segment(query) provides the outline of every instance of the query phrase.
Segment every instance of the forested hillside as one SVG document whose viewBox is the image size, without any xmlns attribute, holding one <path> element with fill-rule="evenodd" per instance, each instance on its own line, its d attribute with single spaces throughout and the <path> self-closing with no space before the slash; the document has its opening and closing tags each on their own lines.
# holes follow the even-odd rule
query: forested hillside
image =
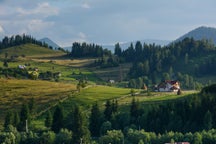
<svg viewBox="0 0 216 144">
<path fill-rule="evenodd" d="M 32 110 L 34 103 L 30 102 L 23 104 L 20 113 L 15 113 L 9 112 L 5 118 L 4 131 L 6 132 L 0 132 L 1 142 L 13 141 L 17 143 L 51 143 L 87 143 L 91 142 L 100 144 L 119 143 L 131 144 L 132 143 L 144 143 L 156 144 L 161 143 L 186 141 L 192 143 L 200 143 L 207 144 L 215 142 L 215 129 L 216 125 L 215 123 L 216 113 L 214 112 L 215 108 L 215 85 L 213 85 L 204 88 L 199 94 L 192 94 L 186 98 L 164 103 L 143 104 L 136 100 L 136 97 L 131 97 L 131 103 L 127 107 L 118 104 L 118 100 L 107 100 L 103 108 L 97 103 L 92 105 L 89 112 L 83 110 L 84 107 L 78 105 L 74 105 L 69 113 L 65 113 L 64 108 L 64 102 L 59 104 L 54 110 L 47 112 L 43 119 L 46 127 L 45 129 L 35 129 L 33 123 L 31 123 L 32 117 Z M 28 120 L 28 127 L 30 131 L 26 130 L 25 120 Z"/>
<path fill-rule="evenodd" d="M 95 62 L 94 66 L 100 66 L 101 68 L 108 67 L 116 67 L 120 64 L 127 63 L 133 63 L 127 76 L 124 80 L 129 82 L 127 86 L 133 88 L 141 88 L 145 85 L 150 86 L 154 85 L 162 81 L 171 79 L 180 81 L 182 88 L 187 89 L 200 89 L 203 84 L 215 82 L 216 56 L 216 49 L 214 45 L 211 41 L 203 39 L 204 40 L 195 40 L 192 38 L 186 38 L 181 41 L 162 47 L 157 45 L 151 44 L 142 44 L 139 40 L 135 45 L 131 44 L 126 50 L 122 50 L 119 43 L 116 44 L 114 54 L 97 46 L 89 44 L 84 43 L 80 44 L 76 43 L 73 44 L 72 49 L 71 56 L 74 57 L 84 58 L 88 56 L 98 58 Z M 213 77 L 212 81 L 205 80 L 206 77 Z"/>
<path fill-rule="evenodd" d="M 48 46 L 47 44 L 37 40 L 31 36 L 23 34 L 24 35 L 17 35 L 9 37 L 5 36 L 1 42 L 0 40 L 0 49 L 2 49 L 6 48 L 20 45 L 29 43 L 34 44 L 45 47 L 49 47 Z"/>
</svg>

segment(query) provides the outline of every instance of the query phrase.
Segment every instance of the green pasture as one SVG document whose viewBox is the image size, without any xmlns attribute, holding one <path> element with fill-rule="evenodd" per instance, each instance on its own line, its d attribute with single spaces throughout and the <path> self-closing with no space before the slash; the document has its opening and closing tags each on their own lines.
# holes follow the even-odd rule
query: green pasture
<svg viewBox="0 0 216 144">
<path fill-rule="evenodd" d="M 68 100 L 63 102 L 62 104 L 65 110 L 69 112 L 72 107 L 76 104 L 78 104 L 84 107 L 85 107 L 86 110 L 89 110 L 90 106 L 96 102 L 98 102 L 98 104 L 104 105 L 106 101 L 107 100 L 118 99 L 129 95 L 130 93 L 130 89 L 123 88 L 119 88 L 106 86 L 92 85 L 87 88 L 83 89 L 81 89 L 81 91 L 68 99 Z"/>
<path fill-rule="evenodd" d="M 70 84 L 52 82 L 36 80 L 26 80 L 6 79 L 0 79 L 0 125 L 3 122 L 5 115 L 8 110 L 13 111 L 19 111 L 21 106 L 23 103 L 27 103 L 32 97 L 33 99 L 34 97 L 36 106 L 37 112 L 40 112 L 55 104 L 59 102 L 59 100 L 65 99 L 72 95 L 76 89 L 76 85 Z"/>
<path fill-rule="evenodd" d="M 55 51 L 48 48 L 41 47 L 37 45 L 31 44 L 25 44 L 23 45 L 17 46 L 4 49 L 1 50 L 0 56 L 1 58 L 5 58 L 5 53 L 9 54 L 8 55 L 8 59 L 9 58 L 12 56 L 19 56 L 23 57 L 36 56 L 56 56 L 63 55 L 64 53 L 60 51 Z"/>
<path fill-rule="evenodd" d="M 142 104 L 159 103 L 163 103 L 163 102 L 176 100 L 187 97 L 188 96 L 191 94 L 197 93 L 197 91 L 183 91 L 183 94 L 179 95 L 178 96 L 176 92 L 150 92 L 150 94 L 142 94 L 144 95 L 139 94 L 135 96 L 130 96 L 129 98 L 129 96 L 119 100 L 119 104 L 124 105 L 130 104 L 133 98 L 133 97 L 137 100 Z"/>
</svg>

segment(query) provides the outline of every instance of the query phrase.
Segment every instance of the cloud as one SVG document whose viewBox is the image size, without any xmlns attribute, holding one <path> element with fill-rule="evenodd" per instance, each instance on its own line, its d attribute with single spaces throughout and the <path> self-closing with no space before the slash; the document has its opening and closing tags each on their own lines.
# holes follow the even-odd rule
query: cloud
<svg viewBox="0 0 216 144">
<path fill-rule="evenodd" d="M 0 34 L 4 33 L 4 30 L 2 26 L 0 24 Z"/>
<path fill-rule="evenodd" d="M 59 13 L 59 9 L 50 5 L 48 2 L 42 2 L 44 3 L 39 3 L 36 5 L 38 6 L 33 9 L 24 9 L 23 7 L 19 7 L 16 9 L 19 14 L 19 16 L 24 16 L 35 15 L 39 15 L 43 17 L 53 16 L 54 15 L 58 15 Z"/>
<path fill-rule="evenodd" d="M 81 7 L 85 9 L 90 9 L 92 7 L 87 3 L 86 2 L 82 4 Z"/>
<path fill-rule="evenodd" d="M 86 39 L 86 35 L 82 32 L 79 32 L 78 36 L 82 39 Z"/>
<path fill-rule="evenodd" d="M 54 22 L 49 22 L 38 19 L 32 19 L 34 20 L 30 20 L 28 23 L 28 30 L 30 30 L 32 32 L 37 32 L 52 26 L 54 25 Z"/>
</svg>

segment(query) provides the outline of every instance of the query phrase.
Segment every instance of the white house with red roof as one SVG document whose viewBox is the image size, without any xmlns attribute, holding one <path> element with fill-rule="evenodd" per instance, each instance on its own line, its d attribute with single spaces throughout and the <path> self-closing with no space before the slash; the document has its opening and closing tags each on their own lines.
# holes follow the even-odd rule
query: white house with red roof
<svg viewBox="0 0 216 144">
<path fill-rule="evenodd" d="M 163 92 L 177 92 L 180 88 L 180 83 L 177 81 L 170 80 L 166 80 L 162 82 L 156 87 L 156 91 Z"/>
</svg>

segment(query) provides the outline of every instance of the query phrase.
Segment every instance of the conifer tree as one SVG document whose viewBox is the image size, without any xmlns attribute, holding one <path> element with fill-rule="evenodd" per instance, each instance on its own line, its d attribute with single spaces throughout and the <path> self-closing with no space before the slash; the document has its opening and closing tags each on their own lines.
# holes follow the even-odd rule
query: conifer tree
<svg viewBox="0 0 216 144">
<path fill-rule="evenodd" d="M 102 119 L 101 121 L 102 117 L 101 119 L 102 116 L 97 103 L 93 105 L 91 111 L 90 120 L 89 129 L 91 133 L 92 136 L 97 137 L 100 135 L 100 130 Z"/>
<path fill-rule="evenodd" d="M 203 124 L 204 122 L 204 129 L 206 130 L 210 130 L 212 127 L 212 115 L 210 111 L 207 111 L 204 117 Z"/>
<path fill-rule="evenodd" d="M 117 100 L 113 100 L 112 103 L 112 113 L 116 113 L 118 110 L 118 101 Z"/>
<path fill-rule="evenodd" d="M 89 140 L 90 134 L 88 129 L 86 120 L 83 114 L 82 113 L 81 108 L 79 106 L 75 106 L 73 116 L 73 124 L 72 128 L 73 134 L 73 138 L 72 138 L 74 143 L 87 143 Z"/>
<path fill-rule="evenodd" d="M 53 115 L 53 119 L 51 129 L 56 133 L 58 133 L 63 126 L 63 120 L 64 116 L 63 115 L 63 111 L 62 107 L 58 106 L 57 106 L 55 110 Z"/>
<path fill-rule="evenodd" d="M 27 127 L 26 127 L 30 122 L 30 115 L 29 108 L 27 104 L 23 104 L 21 110 L 20 115 L 20 119 L 19 128 L 18 129 L 22 131 L 27 131 Z"/>
<path fill-rule="evenodd" d="M 16 113 L 15 111 L 14 115 L 14 119 L 13 123 L 14 127 L 16 127 L 17 128 L 20 122 L 20 117 L 17 111 Z"/>
<path fill-rule="evenodd" d="M 136 124 L 138 122 L 140 114 L 140 109 L 139 102 L 135 100 L 134 96 L 131 103 L 130 113 L 131 119 L 131 123 Z"/>
<path fill-rule="evenodd" d="M 48 111 L 46 117 L 45 122 L 45 126 L 49 128 L 52 126 L 52 115 L 50 111 Z"/>
<path fill-rule="evenodd" d="M 35 103 L 35 99 L 33 98 L 31 98 L 28 104 L 29 108 L 29 111 L 31 115 L 33 115 L 35 111 L 35 105 L 36 107 Z"/>
<path fill-rule="evenodd" d="M 112 114 L 112 107 L 110 101 L 111 100 L 107 100 L 105 106 L 104 114 L 106 119 L 106 120 L 110 121 Z"/>
<path fill-rule="evenodd" d="M 14 114 L 10 111 L 9 113 L 8 111 L 5 118 L 4 127 L 6 130 L 9 125 L 13 125 Z"/>
</svg>

